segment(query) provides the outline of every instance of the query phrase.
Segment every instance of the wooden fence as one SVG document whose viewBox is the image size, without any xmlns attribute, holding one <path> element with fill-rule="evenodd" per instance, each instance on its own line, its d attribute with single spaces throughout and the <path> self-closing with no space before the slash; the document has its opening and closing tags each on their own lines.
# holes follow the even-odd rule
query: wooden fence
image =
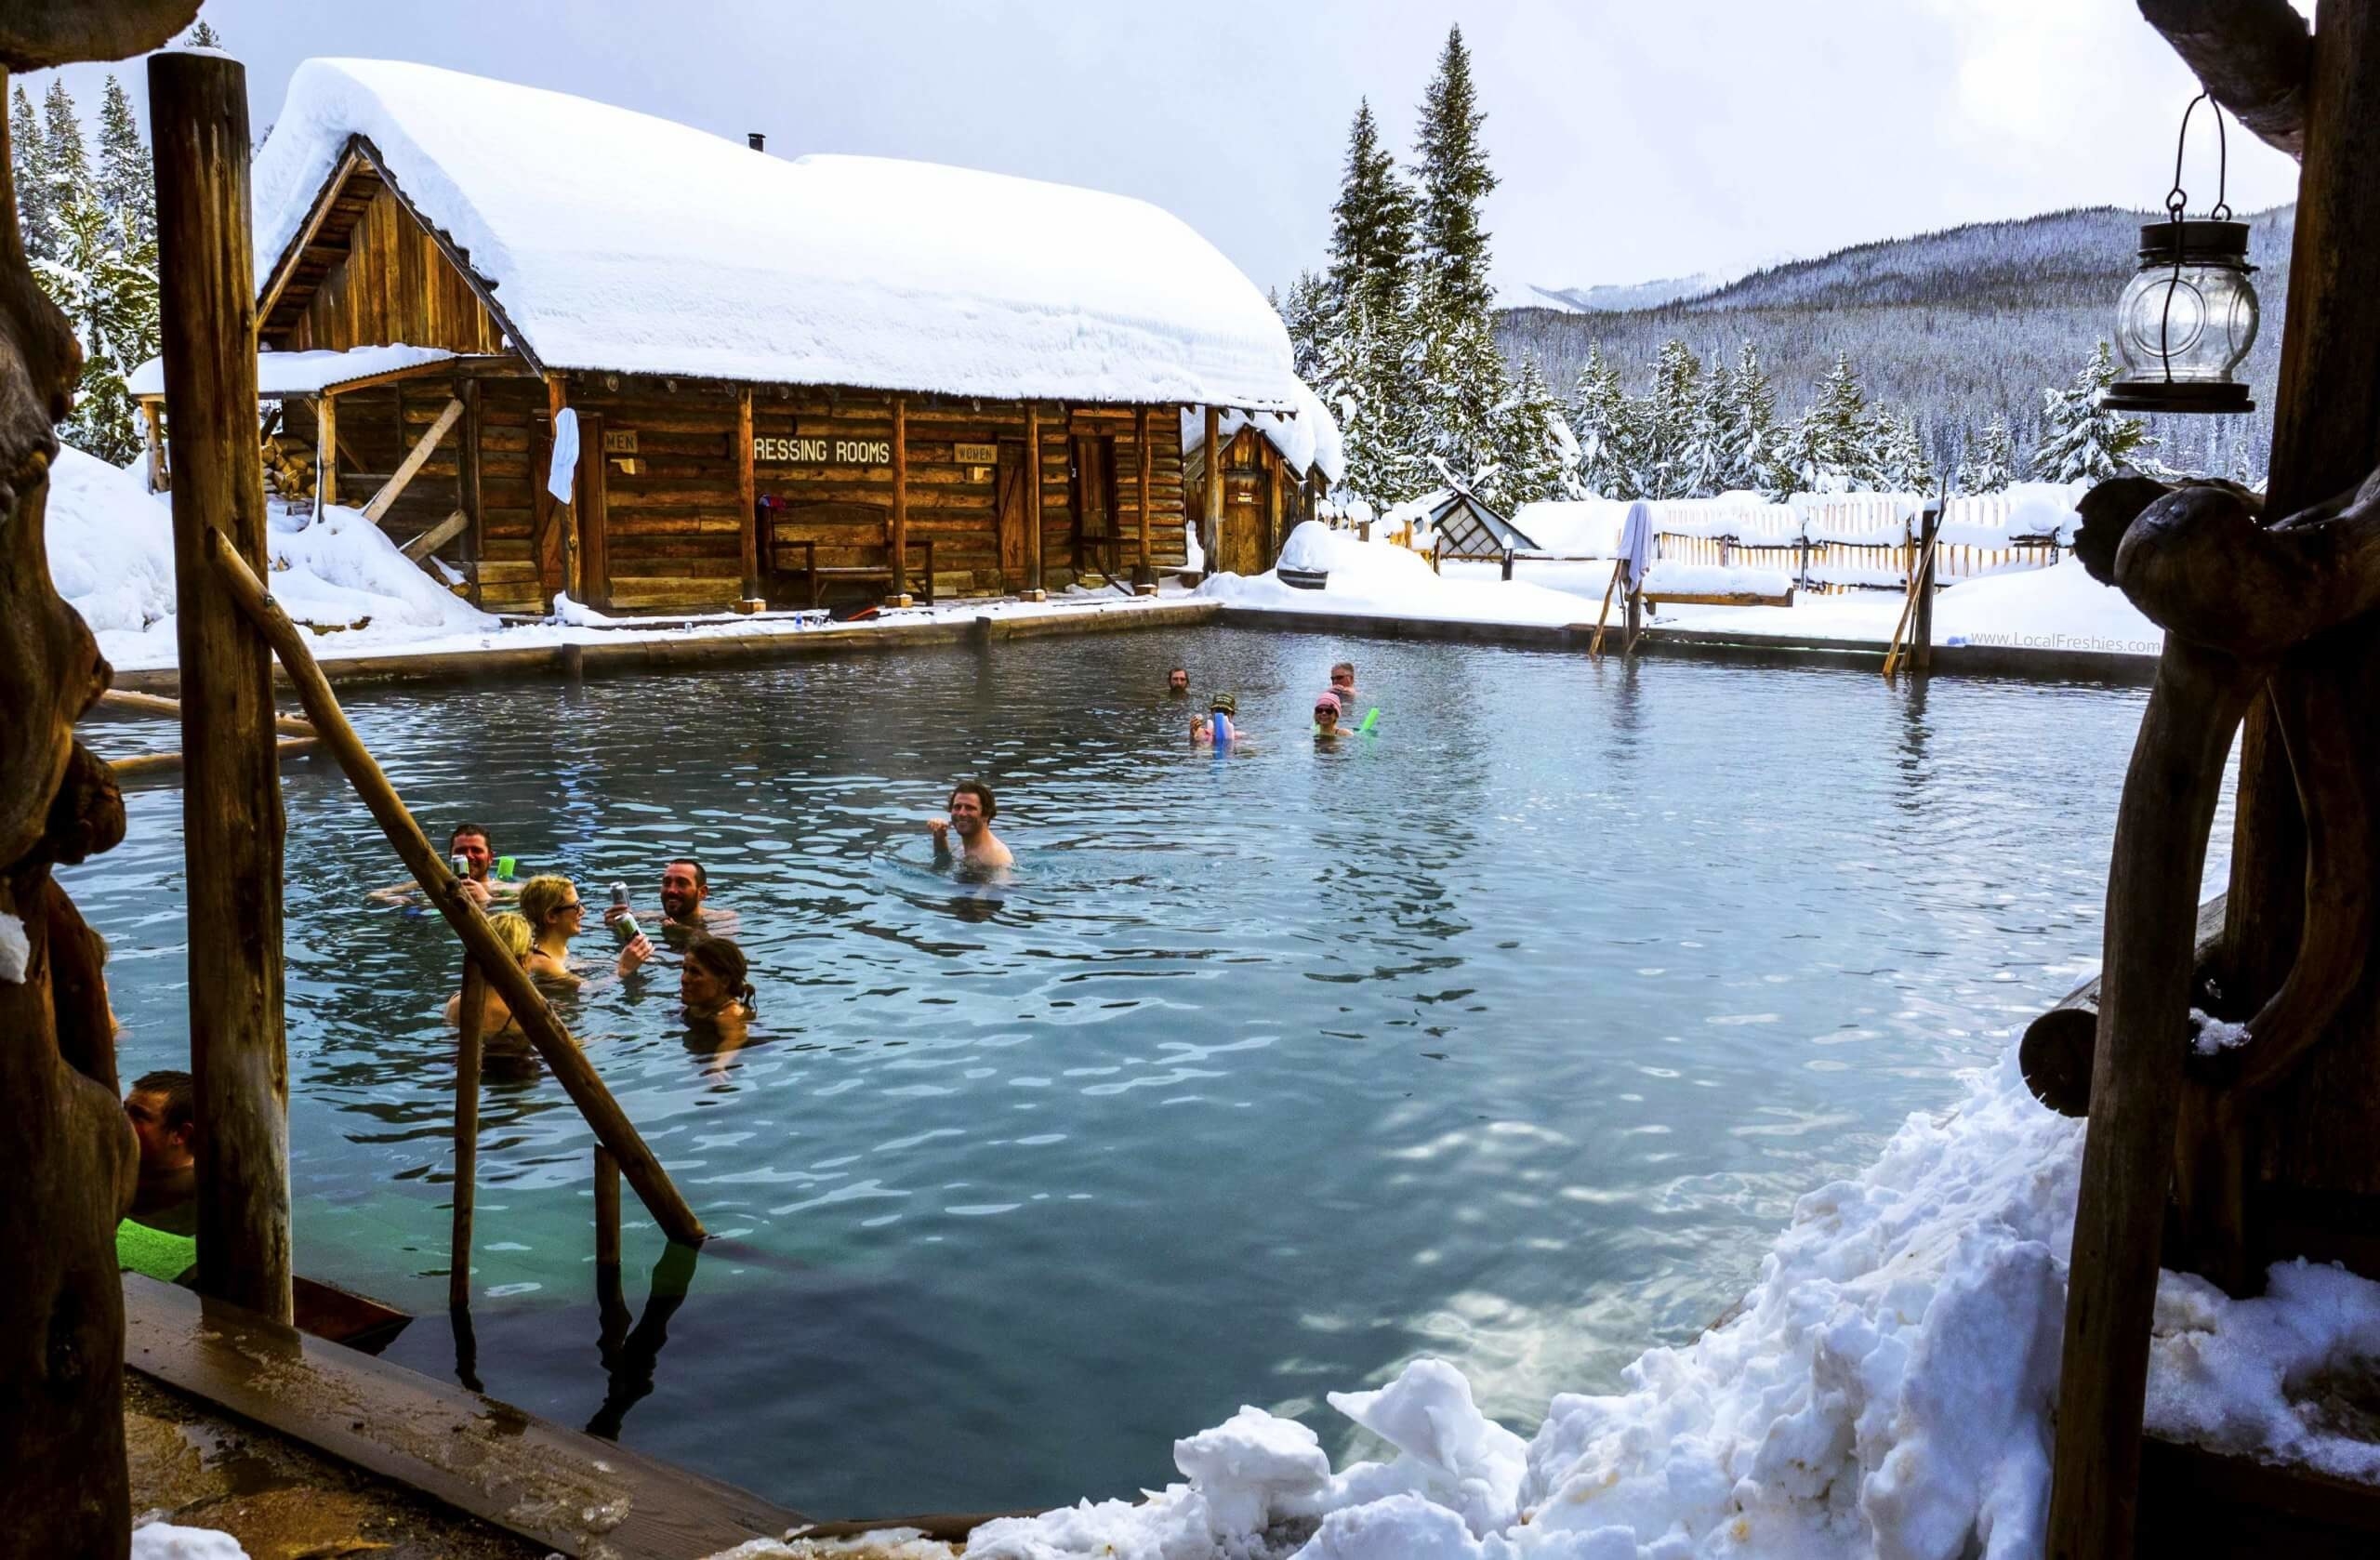
<svg viewBox="0 0 2380 1560">
<path fill-rule="evenodd" d="M 1865 493 L 1828 496 L 1805 496 L 1790 504 L 1758 504 L 1719 498 L 1655 503 L 1656 557 L 1679 562 L 1773 570 L 1793 580 L 1799 591 L 1831 594 L 1858 589 L 1906 590 L 1917 556 L 1921 521 L 1915 505 L 1907 497 Z M 2063 555 L 2056 533 L 2034 536 L 2010 535 L 2011 502 L 2004 495 L 1953 496 L 1944 503 L 1942 541 L 1937 548 L 1935 576 L 1944 583 L 2009 571 L 2048 567 Z M 2000 539 L 2002 546 L 1955 537 Z"/>
</svg>

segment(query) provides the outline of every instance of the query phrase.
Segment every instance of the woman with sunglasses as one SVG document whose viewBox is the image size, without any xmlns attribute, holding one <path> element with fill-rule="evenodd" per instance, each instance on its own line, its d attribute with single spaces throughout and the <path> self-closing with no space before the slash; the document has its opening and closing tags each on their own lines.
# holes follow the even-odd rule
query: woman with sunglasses
<svg viewBox="0 0 2380 1560">
<path fill-rule="evenodd" d="M 584 927 L 585 910 L 573 880 L 557 875 L 545 875 L 530 879 L 520 890 L 520 911 L 532 927 L 533 946 L 522 966 L 536 978 L 575 987 L 584 979 L 573 967 L 568 943 Z M 654 946 L 641 932 L 621 949 L 615 968 L 623 978 L 653 956 Z"/>
</svg>

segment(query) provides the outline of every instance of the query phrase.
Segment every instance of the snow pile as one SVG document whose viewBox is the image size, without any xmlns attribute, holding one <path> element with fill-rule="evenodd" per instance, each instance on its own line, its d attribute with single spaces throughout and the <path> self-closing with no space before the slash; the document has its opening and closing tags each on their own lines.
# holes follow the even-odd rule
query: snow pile
<svg viewBox="0 0 2380 1560">
<path fill-rule="evenodd" d="M 1446 576 L 1434 573 L 1424 556 L 1382 538 L 1377 529 L 1373 542 L 1311 520 L 1299 525 L 1285 542 L 1278 562 L 1280 568 L 1328 571 L 1327 588 L 1315 591 L 1283 585 L 1276 571 L 1250 577 L 1223 572 L 1203 581 L 1197 594 L 1233 606 L 1271 610 L 1439 620 L 1567 626 L 1583 615 L 1579 596 L 1533 584 Z"/>
<path fill-rule="evenodd" d="M 1656 602 L 1668 595 L 1712 595 L 1745 594 L 1784 599 L 1793 588 L 1794 577 L 1790 572 L 1752 566 L 1709 564 L 1657 560 L 1647 572 L 1642 594 Z"/>
<path fill-rule="evenodd" d="M 358 379 L 454 358 L 456 354 L 447 349 L 394 344 L 360 347 L 349 350 L 259 351 L 258 355 L 258 397 L 265 399 L 318 393 Z M 136 398 L 162 397 L 165 393 L 162 356 L 141 363 L 127 377 L 128 391 Z"/>
<path fill-rule="evenodd" d="M 218 1530 L 175 1526 L 157 1521 L 133 1529 L 128 1560 L 248 1560 L 247 1552 L 230 1534 Z"/>
<path fill-rule="evenodd" d="M 970 1560 L 1046 1560 L 1097 1555 L 1140 1560 L 2015 1560 L 2042 1552 L 2064 1302 L 2083 1126 L 2042 1108 L 2026 1091 L 2013 1049 L 1995 1069 L 1967 1075 L 1968 1095 L 1949 1112 L 1911 1117 L 1870 1170 L 1804 1196 L 1738 1314 L 1686 1347 L 1648 1350 L 1609 1395 L 1560 1395 L 1528 1443 L 1480 1415 L 1460 1373 L 1438 1360 L 1417 1360 L 1382 1391 L 1331 1395 L 1330 1403 L 1395 1448 L 1395 1459 L 1330 1472 L 1311 1430 L 1250 1407 L 1174 1449 L 1185 1480 L 1138 1502 L 1108 1501 L 985 1525 L 970 1540 Z M 2354 1384 L 2380 1359 L 2380 1285 L 2300 1262 L 2275 1266 L 2266 1297 L 2236 1302 L 2199 1279 L 2165 1274 L 2156 1307 L 2147 1420 L 2153 1432 L 2249 1456 L 2294 1458 L 2342 1476 L 2380 1481 L 2380 1449 L 2326 1417 L 2320 1383 L 2333 1373 Z"/>
<path fill-rule="evenodd" d="M 1596 499 L 1544 501 L 1524 504 L 1513 518 L 1514 526 L 1534 540 L 1544 551 L 1562 556 L 1604 559 L 1616 558 L 1621 527 L 1628 506 L 1621 502 Z"/>
<path fill-rule="evenodd" d="M 1227 444 L 1244 427 L 1254 425 L 1293 471 L 1301 474 L 1318 469 L 1329 483 L 1335 483 L 1344 477 L 1343 442 L 1338 422 L 1319 397 L 1301 380 L 1294 384 L 1297 411 L 1293 416 L 1263 412 L 1250 414 L 1235 410 L 1223 411 L 1218 417 L 1218 439 Z M 1181 444 L 1185 456 L 1204 443 L 1204 410 L 1186 407 L 1180 415 Z"/>
<path fill-rule="evenodd" d="M 83 615 L 110 662 L 125 669 L 176 664 L 175 581 L 170 511 L 166 496 L 149 494 L 138 470 L 118 469 L 70 447 L 62 447 L 52 468 L 46 534 L 52 577 L 60 594 Z M 430 637 L 492 631 L 498 621 L 469 606 L 407 560 L 381 531 L 354 509 L 332 507 L 318 519 L 275 507 L 268 510 L 269 588 L 293 618 L 350 644 L 385 646 Z"/>
<path fill-rule="evenodd" d="M 410 62 L 314 59 L 298 66 L 253 173 L 258 289 L 293 240 L 353 135 L 367 137 L 394 183 L 496 289 L 506 316 L 546 366 L 991 396 L 1226 405 L 1285 413 L 1300 406 L 1287 331 L 1259 288 L 1176 217 L 1141 201 L 1080 189 L 926 164 L 858 156 L 775 157 L 682 125 L 578 98 Z"/>
<path fill-rule="evenodd" d="M 1937 594 L 1933 635 L 1937 645 L 2154 655 L 2162 649 L 2162 633 L 2118 590 L 2093 581 L 2079 562 L 2069 557 L 2052 567 L 2000 573 L 1950 584 Z M 1876 577 L 1892 588 L 1833 595 L 1798 594 L 1792 608 L 1686 608 L 1661 612 L 1657 627 L 1788 639 L 1886 642 L 1901 616 L 1906 593 L 1897 573 L 1880 570 Z M 1838 566 L 1831 571 L 1838 578 L 1853 571 Z M 1814 579 L 1827 572 L 1813 567 Z"/>
</svg>

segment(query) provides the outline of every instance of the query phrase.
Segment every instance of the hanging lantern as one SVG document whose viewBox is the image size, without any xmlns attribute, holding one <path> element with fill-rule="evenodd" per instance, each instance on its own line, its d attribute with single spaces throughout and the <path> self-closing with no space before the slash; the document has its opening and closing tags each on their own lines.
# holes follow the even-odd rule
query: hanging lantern
<svg viewBox="0 0 2380 1560">
<path fill-rule="evenodd" d="M 2250 278 L 2255 268 L 2248 262 L 2249 224 L 2234 220 L 2224 198 L 2225 165 L 2215 206 L 2207 218 L 2187 218 L 2187 195 L 2181 186 L 2181 151 L 2177 146 L 2175 183 L 2167 199 L 2168 220 L 2142 226 L 2138 271 L 2127 285 L 2118 306 L 2116 341 L 2124 372 L 2101 399 L 2104 406 L 2126 411 L 2211 414 L 2243 413 L 2255 409 L 2247 387 L 2233 377 L 2254 344 L 2259 323 L 2259 303 Z M 2215 109 L 2219 148 L 2224 144 L 2220 110 Z M 2186 110 L 2182 135 L 2186 139 L 2190 111 Z"/>
</svg>

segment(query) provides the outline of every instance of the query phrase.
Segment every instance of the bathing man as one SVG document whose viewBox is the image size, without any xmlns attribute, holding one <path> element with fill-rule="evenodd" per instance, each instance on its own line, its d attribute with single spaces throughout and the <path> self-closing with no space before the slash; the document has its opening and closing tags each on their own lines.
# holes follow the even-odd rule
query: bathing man
<svg viewBox="0 0 2380 1560">
<path fill-rule="evenodd" d="M 959 866 L 982 873 L 1009 868 L 1012 864 L 1012 854 L 989 826 L 998 813 L 997 804 L 991 790 L 977 780 L 962 780 L 954 787 L 949 799 L 947 818 L 929 820 L 928 828 L 932 838 L 935 864 L 938 867 L 951 865 L 953 858 L 948 836 L 956 832 L 960 843 Z"/>
<path fill-rule="evenodd" d="M 1343 715 L 1352 717 L 1358 702 L 1355 682 L 1355 670 L 1353 662 L 1342 661 L 1332 667 L 1329 674 L 1329 689 L 1340 700 Z"/>
<path fill-rule="evenodd" d="M 1168 692 L 1171 696 L 1186 697 L 1190 692 L 1189 676 L 1185 668 L 1175 667 L 1168 673 Z"/>
<path fill-rule="evenodd" d="M 667 862 L 659 888 L 661 917 L 658 931 L 672 945 L 681 944 L 696 932 L 729 939 L 740 934 L 740 917 L 734 910 L 708 905 L 707 873 L 702 864 L 690 857 L 679 857 Z M 632 912 L 627 907 L 613 905 L 604 911 L 603 920 L 607 928 L 615 927 L 622 919 Z"/>
<path fill-rule="evenodd" d="M 449 855 L 465 857 L 469 869 L 460 885 L 463 893 L 485 910 L 495 895 L 518 893 L 518 884 L 499 879 L 492 880 L 489 875 L 494 857 L 487 829 L 475 822 L 458 825 L 450 836 Z M 372 891 L 367 897 L 374 903 L 403 904 L 421 894 L 419 883 L 410 879 L 401 884 Z"/>
<path fill-rule="evenodd" d="M 153 1228 L 182 1236 L 194 1234 L 196 1183 L 194 1163 L 194 1090 L 191 1074 L 178 1071 L 155 1071 L 136 1078 L 123 1104 L 139 1145 L 139 1179 L 129 1217 Z"/>
</svg>

